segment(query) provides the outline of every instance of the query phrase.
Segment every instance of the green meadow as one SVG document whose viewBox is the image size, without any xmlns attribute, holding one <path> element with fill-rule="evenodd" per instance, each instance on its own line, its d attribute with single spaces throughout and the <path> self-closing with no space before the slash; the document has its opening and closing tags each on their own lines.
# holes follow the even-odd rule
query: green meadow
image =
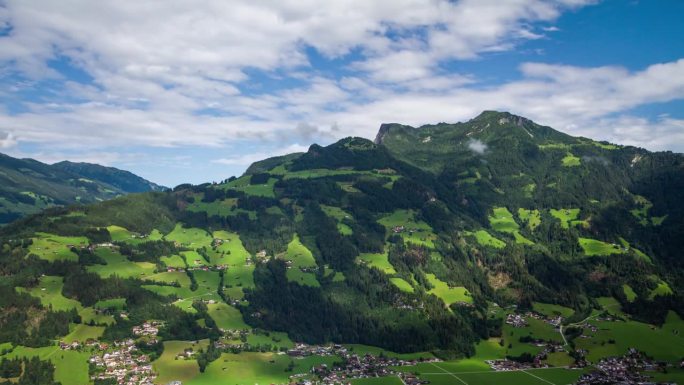
<svg viewBox="0 0 684 385">
<path fill-rule="evenodd" d="M 36 233 L 34 238 L 32 238 L 33 243 L 29 247 L 29 253 L 37 256 L 48 261 L 55 261 L 62 260 L 77 261 L 79 257 L 71 251 L 71 247 L 76 247 L 87 246 L 89 242 L 86 237 L 67 237 L 44 233 Z"/>
<path fill-rule="evenodd" d="M 390 278 L 390 282 L 393 284 L 402 291 L 411 293 L 414 292 L 414 288 L 407 281 L 402 278 L 396 277 L 392 277 L 394 278 Z"/>
<path fill-rule="evenodd" d="M 427 292 L 436 296 L 441 299 L 448 306 L 454 303 L 461 302 L 472 303 L 472 297 L 468 291 L 468 290 L 463 287 L 450 287 L 447 283 L 440 280 L 433 274 L 426 274 L 427 281 L 434 287 Z"/>
<path fill-rule="evenodd" d="M 399 233 L 405 241 L 411 243 L 425 246 L 430 248 L 434 248 L 434 240 L 437 238 L 432 229 L 427 223 L 415 219 L 415 215 L 413 211 L 409 210 L 395 210 L 394 212 L 379 219 L 378 222 L 384 226 L 389 230 L 388 233 L 391 234 L 393 228 L 403 226 L 405 231 Z"/>
<path fill-rule="evenodd" d="M 346 219 L 351 221 L 351 215 L 344 211 L 338 207 L 329 206 L 325 205 L 321 205 L 321 209 L 324 211 L 326 215 L 336 220 L 337 224 L 338 231 L 343 235 L 351 235 L 353 232 L 350 226 L 342 222 Z"/>
<path fill-rule="evenodd" d="M 208 340 L 203 340 L 195 343 L 182 341 L 165 341 L 163 354 L 156 360 L 152 364 L 155 371 L 160 374 L 155 383 L 164 384 L 169 383 L 172 381 L 180 381 L 184 383 L 199 375 L 199 366 L 195 359 L 181 359 L 176 357 L 187 349 L 191 349 L 196 352 L 200 349 L 205 349 L 208 345 Z"/>
<path fill-rule="evenodd" d="M 478 243 L 483 246 L 487 246 L 499 249 L 505 248 L 506 243 L 494 237 L 488 232 L 485 230 L 479 230 L 473 233 L 471 232 L 464 232 L 465 235 L 473 235 Z"/>
<path fill-rule="evenodd" d="M 27 358 L 38 357 L 42 360 L 48 360 L 52 362 L 55 367 L 54 379 L 64 385 L 83 385 L 89 383 L 88 366 L 89 352 L 81 352 L 72 350 L 64 351 L 55 345 L 55 346 L 36 348 L 32 348 L 20 346 L 16 347 L 9 353 L 4 356 L 9 359 L 25 357 Z"/>
<path fill-rule="evenodd" d="M 396 274 L 396 271 L 389 261 L 387 253 L 363 253 L 359 255 L 358 260 L 361 261 L 370 267 L 379 269 L 385 273 L 391 275 Z"/>
<path fill-rule="evenodd" d="M 586 256 L 596 256 L 616 254 L 622 254 L 626 252 L 618 246 L 614 245 L 604 242 L 588 238 L 583 238 L 579 237 L 579 243 L 583 250 Z"/>
<path fill-rule="evenodd" d="M 636 321 L 613 322 L 597 321 L 593 320 L 589 322 L 595 325 L 598 329 L 595 333 L 585 328 L 584 333 L 591 338 L 575 338 L 575 346 L 588 350 L 587 358 L 592 362 L 597 362 L 600 358 L 608 356 L 616 356 L 625 354 L 630 347 L 635 347 L 658 360 L 677 362 L 684 356 L 684 337 L 679 333 L 684 332 L 683 322 L 674 312 L 670 312 L 664 325 L 660 328 Z"/>
<path fill-rule="evenodd" d="M 568 229 L 571 224 L 577 223 L 579 216 L 580 212 L 580 208 L 573 208 L 569 209 L 550 209 L 549 212 L 555 218 L 559 219 L 562 228 Z"/>
<path fill-rule="evenodd" d="M 519 225 L 515 221 L 512 214 L 510 212 L 506 207 L 493 207 L 493 214 L 488 217 L 489 222 L 492 229 L 496 231 L 502 232 L 513 233 L 519 230 Z"/>
<path fill-rule="evenodd" d="M 69 329 L 70 329 L 70 333 L 62 339 L 66 343 L 70 343 L 76 341 L 83 343 L 90 339 L 97 339 L 101 337 L 106 327 L 96 326 L 92 326 L 81 324 L 70 324 Z"/>
<path fill-rule="evenodd" d="M 187 385 L 238 385 L 242 384 L 247 385 L 281 383 L 285 383 L 289 382 L 289 373 L 285 370 L 291 360 L 289 357 L 272 353 L 248 353 L 244 352 L 240 354 L 223 353 L 219 358 L 208 365 L 204 373 L 197 375 L 193 378 L 188 379 Z M 187 384 L 184 380 L 183 385 Z M 300 362 L 304 360 L 296 360 Z"/>
<path fill-rule="evenodd" d="M 29 289 L 18 287 L 15 289 L 18 291 L 27 293 L 34 297 L 38 298 L 43 306 L 50 307 L 55 311 L 76 309 L 80 311 L 83 307 L 79 301 L 67 298 L 62 295 L 63 281 L 63 277 L 51 276 L 43 276 L 36 287 Z"/>
<path fill-rule="evenodd" d="M 206 230 L 195 228 L 185 228 L 179 222 L 173 230 L 173 231 L 165 236 L 165 240 L 176 242 L 184 246 L 196 249 L 203 247 L 210 247 L 213 239 L 207 232 Z"/>
<path fill-rule="evenodd" d="M 227 330 L 238 330 L 251 329 L 251 327 L 244 322 L 242 315 L 239 310 L 234 307 L 222 302 L 208 305 L 208 312 L 211 317 L 216 323 L 219 328 Z"/>
<path fill-rule="evenodd" d="M 115 250 L 108 247 L 98 247 L 94 253 L 106 261 L 106 265 L 92 265 L 86 267 L 87 271 L 95 273 L 104 278 L 116 275 L 122 278 L 137 278 L 144 279 L 154 274 L 156 268 L 155 264 L 148 262 L 132 262 Z"/>
<path fill-rule="evenodd" d="M 541 224 L 541 214 L 539 210 L 535 209 L 531 209 L 518 208 L 518 216 L 520 220 L 527 224 L 528 228 L 533 231 Z"/>
<path fill-rule="evenodd" d="M 568 152 L 564 158 L 562 160 L 562 165 L 566 167 L 575 167 L 580 165 L 582 160 L 578 157 Z"/>
<path fill-rule="evenodd" d="M 284 258 L 292 262 L 290 267 L 286 273 L 288 281 L 298 283 L 301 285 L 316 287 L 320 287 L 320 283 L 317 281 L 315 272 L 305 272 L 301 270 L 303 268 L 316 270 L 318 267 L 312 253 L 301 242 L 298 236 L 296 234 L 293 239 L 288 245 L 285 257 Z"/>
</svg>

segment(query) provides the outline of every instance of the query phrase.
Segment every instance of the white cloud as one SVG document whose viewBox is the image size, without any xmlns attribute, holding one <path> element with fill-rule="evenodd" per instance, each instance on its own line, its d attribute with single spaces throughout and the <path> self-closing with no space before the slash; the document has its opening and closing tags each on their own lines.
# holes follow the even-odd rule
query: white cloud
<svg viewBox="0 0 684 385">
<path fill-rule="evenodd" d="M 17 140 L 11 132 L 6 133 L 4 132 L 0 132 L 0 149 L 7 149 L 16 146 L 17 142 Z"/>
<path fill-rule="evenodd" d="M 488 147 L 485 143 L 477 139 L 470 139 L 467 144 L 469 149 L 475 153 L 475 154 L 482 155 L 487 151 Z"/>
<path fill-rule="evenodd" d="M 259 140 L 288 151 L 303 150 L 299 144 L 353 135 L 373 138 L 381 122 L 398 122 L 412 125 L 467 120 L 485 109 L 507 110 L 572 133 L 627 143 L 639 143 L 652 149 L 684 148 L 680 121 L 666 118 L 654 121 L 626 115 L 626 111 L 640 105 L 684 99 L 684 60 L 655 64 L 636 72 L 618 67 L 587 68 L 545 63 L 526 63 L 520 67 L 520 79 L 497 85 L 484 85 L 475 75 L 444 70 L 442 63 L 480 58 L 488 52 L 513 49 L 516 45 L 558 30 L 551 25 L 565 10 L 595 3 L 591 0 L 378 0 L 374 1 L 332 0 L 323 4 L 313 0 L 275 0 L 256 2 L 208 0 L 199 5 L 185 0 L 114 2 L 24 0 L 9 2 L 0 11 L 0 25 L 13 27 L 7 36 L 0 37 L 0 70 L 3 74 L 17 72 L 30 79 L 9 90 L 0 90 L 3 99 L 20 99 L 19 90 L 38 87 L 46 77 L 61 83 L 48 103 L 25 101 L 26 112 L 12 113 L 0 110 L 0 131 L 16 133 L 0 138 L 0 148 L 15 146 L 18 140 L 58 153 L 116 153 L 110 149 L 119 146 L 199 146 L 221 148 L 236 143 L 237 153 L 214 161 L 218 164 L 245 165 L 276 153 L 262 150 L 247 154 L 238 147 L 242 141 Z M 48 67 L 48 60 L 62 59 L 92 78 L 92 84 L 77 83 Z M 253 90 L 252 74 L 257 68 L 265 76 L 285 78 L 285 88 Z M 332 71 L 308 62 L 306 51 L 312 48 L 328 58 L 345 59 Z"/>
<path fill-rule="evenodd" d="M 257 161 L 263 160 L 267 158 L 283 155 L 299 152 L 306 152 L 309 148 L 298 144 L 294 144 L 286 147 L 278 148 L 268 152 L 264 151 L 238 155 L 213 160 L 212 163 L 226 165 L 230 165 L 247 166 Z"/>
</svg>

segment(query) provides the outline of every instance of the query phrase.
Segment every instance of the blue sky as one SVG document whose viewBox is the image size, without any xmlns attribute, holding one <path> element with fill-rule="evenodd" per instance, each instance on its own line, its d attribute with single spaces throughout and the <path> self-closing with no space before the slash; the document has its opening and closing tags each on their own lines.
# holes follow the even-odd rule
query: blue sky
<svg viewBox="0 0 684 385">
<path fill-rule="evenodd" d="M 457 0 L 380 0 L 376 1 L 330 0 L 323 4 L 312 0 L 248 2 L 215 0 L 195 2 L 177 0 L 128 2 L 72 0 L 58 1 L 0 1 L 0 152 L 50 163 L 66 159 L 104 164 L 126 169 L 166 186 L 214 181 L 241 174 L 251 162 L 275 155 L 306 150 L 311 143 L 327 144 L 349 135 L 372 138 L 383 121 L 415 125 L 469 120 L 485 109 L 507 110 L 572 134 L 657 150 L 684 152 L 684 22 L 684 2 L 677 0 Z"/>
</svg>

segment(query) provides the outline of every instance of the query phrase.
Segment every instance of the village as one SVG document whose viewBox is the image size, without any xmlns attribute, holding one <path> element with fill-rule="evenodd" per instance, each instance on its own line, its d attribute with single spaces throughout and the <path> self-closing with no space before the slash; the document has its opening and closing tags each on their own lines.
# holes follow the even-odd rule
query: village
<svg viewBox="0 0 684 385">
<path fill-rule="evenodd" d="M 91 380 L 100 380 L 115 379 L 118 385 L 153 385 L 156 375 L 151 365 L 149 356 L 140 352 L 133 339 L 127 339 L 109 344 L 92 340 L 86 341 L 83 345 L 77 342 L 68 343 L 60 342 L 60 349 L 65 350 L 76 350 L 86 348 L 98 353 L 92 355 L 89 360 L 92 371 Z M 147 344 L 157 343 L 157 336 L 159 329 L 163 324 L 156 321 L 148 321 L 139 326 L 134 326 L 132 330 L 133 334 L 145 340 Z"/>
<path fill-rule="evenodd" d="M 636 349 L 630 348 L 627 354 L 621 357 L 611 357 L 600 360 L 595 366 L 596 370 L 581 376 L 575 385 L 617 384 L 656 384 L 642 371 L 655 371 L 661 369 L 658 363 L 647 357 Z M 670 384 L 675 385 L 675 383 L 658 383 L 661 384 Z"/>
<path fill-rule="evenodd" d="M 414 375 L 409 373 L 397 372 L 394 367 L 415 365 L 420 362 L 442 362 L 436 358 L 425 358 L 408 360 L 382 355 L 358 354 L 342 345 L 337 344 L 324 346 L 314 345 L 297 344 L 294 348 L 287 351 L 288 356 L 299 358 L 313 355 L 326 356 L 335 355 L 341 358 L 342 362 L 331 367 L 325 364 L 318 365 L 311 369 L 311 373 L 320 379 L 320 384 L 337 384 L 348 383 L 353 379 L 393 376 L 400 376 L 405 384 L 412 385 L 424 384 L 428 382 L 419 379 Z M 302 384 L 311 384 L 308 380 L 296 381 L 302 375 L 293 375 L 292 380 Z"/>
</svg>

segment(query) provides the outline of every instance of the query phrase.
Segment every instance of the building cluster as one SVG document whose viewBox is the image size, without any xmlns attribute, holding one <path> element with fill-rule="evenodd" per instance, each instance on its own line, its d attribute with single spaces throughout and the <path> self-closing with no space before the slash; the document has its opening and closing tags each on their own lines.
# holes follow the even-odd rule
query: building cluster
<svg viewBox="0 0 684 385">
<path fill-rule="evenodd" d="M 525 318 L 522 314 L 514 313 L 512 313 L 507 315 L 505 322 L 507 324 L 517 328 L 522 328 L 528 326 L 528 323 Z"/>
<path fill-rule="evenodd" d="M 139 326 L 134 326 L 132 329 L 133 334 L 137 336 L 145 336 L 156 337 L 159 331 L 159 327 L 163 325 L 160 321 L 148 321 Z"/>
<path fill-rule="evenodd" d="M 298 346 L 287 352 L 291 356 L 298 356 L 314 354 L 321 355 L 337 355 L 343 359 L 343 364 L 332 367 L 328 367 L 325 363 L 312 368 L 311 372 L 319 378 L 323 384 L 334 384 L 347 383 L 353 379 L 406 375 L 407 384 L 416 385 L 423 383 L 414 376 L 398 373 L 394 369 L 394 367 L 415 365 L 419 362 L 439 362 L 440 360 L 435 358 L 425 359 L 421 361 L 417 360 L 408 360 L 392 357 L 372 355 L 371 354 L 359 355 L 341 345 L 319 346 Z"/>
<path fill-rule="evenodd" d="M 631 348 L 628 353 L 621 357 L 611 357 L 600 360 L 595 366 L 596 370 L 581 376 L 575 385 L 619 384 L 629 385 L 646 384 L 655 384 L 655 382 L 641 372 L 646 371 L 655 371 L 659 369 L 659 365 L 635 349 Z"/>
<path fill-rule="evenodd" d="M 153 385 L 156 376 L 149 361 L 149 356 L 140 353 L 136 347 L 132 338 L 127 340 L 115 342 L 112 348 L 105 345 L 101 355 L 93 355 L 89 360 L 90 364 L 94 365 L 96 369 L 95 374 L 91 376 L 91 380 L 98 380 L 115 379 L 119 385 Z"/>
</svg>

